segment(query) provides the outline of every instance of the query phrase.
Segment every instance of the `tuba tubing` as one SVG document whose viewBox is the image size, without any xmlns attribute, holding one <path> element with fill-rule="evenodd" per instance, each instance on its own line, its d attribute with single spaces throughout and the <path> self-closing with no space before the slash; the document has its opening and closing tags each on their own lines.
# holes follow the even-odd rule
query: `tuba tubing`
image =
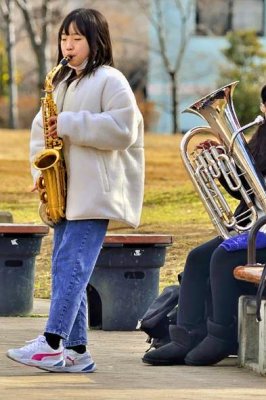
<svg viewBox="0 0 266 400">
<path fill-rule="evenodd" d="M 233 82 L 202 98 L 183 111 L 195 114 L 204 119 L 209 125 L 190 129 L 181 140 L 180 147 L 181 156 L 185 167 L 193 183 L 218 234 L 225 239 L 235 234 L 241 233 L 250 229 L 258 218 L 258 208 L 266 213 L 266 187 L 262 174 L 257 169 L 242 131 L 264 122 L 264 117 L 258 116 L 253 122 L 241 127 L 235 112 L 232 99 L 234 90 L 238 82 Z M 224 178 L 231 191 L 239 191 L 247 207 L 247 211 L 236 217 L 227 202 L 220 189 L 220 185 L 217 181 L 220 177 Z M 219 142 L 220 153 L 214 145 L 207 150 L 196 150 L 190 151 L 191 141 L 195 142 L 197 137 L 203 134 L 213 136 Z M 243 176 L 248 185 L 243 185 Z M 256 205 L 253 200 L 254 196 L 256 200 Z"/>
</svg>

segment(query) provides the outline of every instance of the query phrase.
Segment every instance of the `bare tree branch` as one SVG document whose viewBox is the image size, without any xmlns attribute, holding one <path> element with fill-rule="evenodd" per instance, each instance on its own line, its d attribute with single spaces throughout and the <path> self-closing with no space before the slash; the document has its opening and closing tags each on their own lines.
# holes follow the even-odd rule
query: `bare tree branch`
<svg viewBox="0 0 266 400">
<path fill-rule="evenodd" d="M 7 18 L 9 13 L 8 8 L 6 1 L 2 1 L 4 2 L 0 3 L 0 10 L 3 17 L 5 19 Z"/>
<path fill-rule="evenodd" d="M 48 11 L 49 9 L 49 1 L 43 1 L 41 8 L 42 22 L 41 36 L 41 40 L 45 42 L 46 43 L 48 39 L 48 31 L 49 23 L 48 21 L 50 16 Z"/>
<path fill-rule="evenodd" d="M 168 73 L 172 73 L 173 71 L 169 57 L 167 55 L 166 42 L 166 38 L 163 20 L 163 15 L 161 5 L 161 1 L 159 0 L 155 0 L 156 9 L 155 10 L 157 17 L 158 24 L 157 27 L 157 34 L 162 57 L 165 67 L 168 72 Z"/>
<path fill-rule="evenodd" d="M 150 11 L 150 6 L 149 8 L 145 2 L 146 1 L 140 0 L 135 1 L 138 3 L 139 7 L 152 25 L 153 25 L 155 29 L 158 29 L 158 23 L 156 19 L 154 18 L 153 17 Z"/>
<path fill-rule="evenodd" d="M 24 17 L 24 19 L 29 36 L 30 41 L 33 48 L 35 52 L 38 52 L 41 41 L 40 37 L 38 36 L 36 27 L 34 26 L 35 20 L 31 16 L 31 9 L 27 1 L 28 0 L 16 0 L 16 2 L 18 6 L 21 10 Z"/>
<path fill-rule="evenodd" d="M 190 33 L 187 27 L 188 22 L 190 19 L 193 8 L 193 5 L 191 0 L 187 1 L 187 8 L 185 9 L 182 4 L 180 0 L 175 0 L 178 10 L 179 8 L 180 14 L 181 25 L 180 34 L 180 46 L 179 53 L 177 56 L 175 66 L 175 70 L 180 70 L 181 65 L 185 51 L 186 47 L 190 38 L 191 31 Z"/>
<path fill-rule="evenodd" d="M 166 7 L 163 0 L 152 0 L 152 6 L 150 11 L 144 3 L 144 0 L 137 0 L 138 3 L 141 9 L 148 19 L 153 27 L 158 40 L 159 52 L 164 68 L 168 75 L 170 80 L 172 109 L 173 133 L 177 132 L 178 128 L 178 112 L 179 100 L 178 96 L 179 80 L 179 74 L 186 49 L 191 33 L 189 28 L 189 24 L 193 7 L 193 0 L 186 0 L 186 3 L 182 0 L 173 0 L 172 5 L 173 9 L 175 8 L 178 12 L 179 22 L 179 42 L 176 48 L 176 54 L 174 62 L 171 59 L 171 54 L 169 48 L 169 43 L 167 40 L 167 36 L 164 11 Z"/>
<path fill-rule="evenodd" d="M 25 25 L 29 40 L 35 56 L 37 61 L 38 69 L 38 82 L 39 90 L 41 90 L 48 68 L 50 68 L 50 58 L 51 57 L 47 56 L 50 44 L 49 39 L 49 33 L 52 23 L 52 19 L 51 4 L 56 2 L 56 0 L 42 0 L 41 5 L 37 10 L 40 16 L 41 21 L 41 25 L 38 31 L 37 19 L 34 15 L 34 11 L 32 7 L 33 2 L 26 0 L 15 0 L 17 5 L 20 9 L 24 18 Z"/>
</svg>

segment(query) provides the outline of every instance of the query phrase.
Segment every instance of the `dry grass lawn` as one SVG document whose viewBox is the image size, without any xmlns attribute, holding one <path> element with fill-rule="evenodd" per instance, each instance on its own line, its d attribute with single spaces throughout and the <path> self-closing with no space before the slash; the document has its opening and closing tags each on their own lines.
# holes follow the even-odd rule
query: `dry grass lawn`
<svg viewBox="0 0 266 400">
<path fill-rule="evenodd" d="M 187 253 L 191 248 L 213 236 L 215 233 L 201 202 L 198 197 L 183 166 L 179 151 L 180 135 L 171 136 L 149 134 L 145 135 L 146 160 L 146 180 L 144 206 L 141 225 L 136 231 L 117 228 L 114 233 L 151 233 L 172 235 L 174 243 L 167 251 L 165 264 L 161 271 L 160 289 L 170 284 L 176 283 L 177 274 L 182 270 Z M 0 180 L 1 184 L 0 201 L 0 210 L 12 212 L 15 223 L 41 223 L 37 212 L 39 202 L 37 193 L 31 193 L 32 184 L 28 159 L 29 131 L 18 131 L 0 130 Z M 44 238 L 42 245 L 42 250 L 36 261 L 36 283 L 35 296 L 45 298 L 50 296 L 50 257 L 52 234 L 52 229 L 49 236 Z"/>
</svg>

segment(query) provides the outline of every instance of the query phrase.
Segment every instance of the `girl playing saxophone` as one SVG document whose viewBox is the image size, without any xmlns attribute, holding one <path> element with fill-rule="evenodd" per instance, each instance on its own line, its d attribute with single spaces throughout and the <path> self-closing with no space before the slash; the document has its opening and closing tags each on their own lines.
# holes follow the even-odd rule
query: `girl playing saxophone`
<svg viewBox="0 0 266 400">
<path fill-rule="evenodd" d="M 58 136 L 63 139 L 64 144 L 63 148 L 67 177 L 66 218 L 54 225 L 54 242 L 52 262 L 52 291 L 50 311 L 44 334 L 22 348 L 9 350 L 7 356 L 18 362 L 56 372 L 94 372 L 95 364 L 87 348 L 87 334 L 86 288 L 88 284 L 105 236 L 109 221 L 120 221 L 132 227 L 139 225 L 143 198 L 144 174 L 143 121 L 131 89 L 125 77 L 113 65 L 112 49 L 108 25 L 103 15 L 96 10 L 80 8 L 73 11 L 66 16 L 59 30 L 58 41 L 58 62 L 64 57 L 70 57 L 69 64 L 60 70 L 53 81 L 58 114 L 49 118 L 49 137 L 54 138 Z M 44 147 L 42 117 L 39 113 L 33 121 L 31 140 L 31 159 Z M 37 178 L 35 169 L 32 174 Z"/>
</svg>

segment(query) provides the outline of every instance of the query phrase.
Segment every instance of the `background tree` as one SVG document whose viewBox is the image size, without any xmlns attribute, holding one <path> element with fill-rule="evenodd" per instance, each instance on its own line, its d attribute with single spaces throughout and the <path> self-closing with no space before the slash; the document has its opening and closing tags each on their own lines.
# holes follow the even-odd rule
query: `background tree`
<svg viewBox="0 0 266 400">
<path fill-rule="evenodd" d="M 46 75 L 51 66 L 51 57 L 50 46 L 51 42 L 49 36 L 51 25 L 56 21 L 61 18 L 60 9 L 56 7 L 58 1 L 54 0 L 42 0 L 40 5 L 32 1 L 22 0 L 15 0 L 22 13 L 25 22 L 25 26 L 36 60 L 38 68 L 38 87 L 40 92 L 41 92 Z"/>
<path fill-rule="evenodd" d="M 7 62 L 6 51 L 4 42 L 0 39 L 0 97 L 7 96 L 8 94 L 8 79 Z"/>
<path fill-rule="evenodd" d="M 180 72 L 186 48 L 192 32 L 191 27 L 191 18 L 194 2 L 193 0 L 173 0 L 173 7 L 178 11 L 179 17 L 179 21 L 177 21 L 177 28 L 175 39 L 175 53 L 174 58 L 170 46 L 173 48 L 172 40 L 169 40 L 167 33 L 167 28 L 165 16 L 166 7 L 167 7 L 165 0 L 150 0 L 150 10 L 147 6 L 147 1 L 142 0 L 138 0 L 139 4 L 149 20 L 156 35 L 158 43 L 159 54 L 161 58 L 163 66 L 169 78 L 170 84 L 171 109 L 172 123 L 172 133 L 176 133 L 180 130 L 179 117 L 179 102 Z"/>
<path fill-rule="evenodd" d="M 138 91 L 139 102 L 141 102 L 145 120 L 145 126 L 147 127 L 147 116 L 151 114 L 150 110 L 146 107 L 145 88 L 146 81 L 147 51 L 142 45 L 147 39 L 147 29 L 145 25 L 146 18 L 138 13 L 134 14 L 136 9 L 135 0 L 127 0 L 127 2 L 119 0 L 80 0 L 76 5 L 74 1 L 54 0 L 15 0 L 21 12 L 18 17 L 23 20 L 23 25 L 21 29 L 24 35 L 23 41 L 30 43 L 30 48 L 24 51 L 32 55 L 27 58 L 22 60 L 22 72 L 25 76 L 20 87 L 20 96 L 33 97 L 34 90 L 29 92 L 29 87 L 34 87 L 38 81 L 39 94 L 36 97 L 39 105 L 39 99 L 47 71 L 53 66 L 56 61 L 55 56 L 57 52 L 57 34 L 59 26 L 63 17 L 76 6 L 79 7 L 85 7 L 96 8 L 104 14 L 109 22 L 114 50 L 115 64 L 128 78 L 133 89 Z M 29 124 L 32 117 L 32 113 L 30 109 L 27 115 L 27 119 L 24 123 Z M 142 19 L 144 23 L 138 21 Z M 139 30 L 136 32 L 137 25 Z"/>
<path fill-rule="evenodd" d="M 255 32 L 251 31 L 235 31 L 227 34 L 228 46 L 223 52 L 227 62 L 221 67 L 220 76 L 218 83 L 218 87 L 234 81 L 240 81 L 234 93 L 234 104 L 238 118 L 242 124 L 244 124 L 252 121 L 259 111 L 260 92 L 261 88 L 265 83 L 266 53 Z"/>
<path fill-rule="evenodd" d="M 146 81 L 148 50 L 148 32 L 150 28 L 145 15 L 137 8 L 135 0 L 107 0 L 79 0 L 78 5 L 74 1 L 54 0 L 12 0 L 16 5 L 15 13 L 16 23 L 16 57 L 19 70 L 16 74 L 19 92 L 20 127 L 29 127 L 39 105 L 39 98 L 43 94 L 41 90 L 47 72 L 56 62 L 58 28 L 64 16 L 75 7 L 95 7 L 104 14 L 109 22 L 114 50 L 115 65 L 125 73 L 138 97 L 138 103 L 142 105 L 142 111 L 144 115 L 146 129 L 148 119 L 154 122 L 153 109 L 153 104 L 146 99 Z M 6 98 L 0 102 L 0 113 L 3 118 L 1 124 L 7 126 Z M 3 18 L 0 11 L 0 35 L 4 27 Z M 0 5 L 6 1 L 0 0 Z M 4 73 L 3 78 L 8 75 Z"/>
<path fill-rule="evenodd" d="M 17 86 L 15 76 L 16 69 L 15 66 L 15 37 L 14 14 L 14 0 L 5 0 L 0 3 L 0 11 L 5 22 L 5 28 L 7 59 L 7 65 L 8 69 L 7 73 L 8 81 L 8 86 L 9 110 L 8 127 L 15 130 L 18 126 L 18 110 L 17 103 L 18 99 Z"/>
</svg>

